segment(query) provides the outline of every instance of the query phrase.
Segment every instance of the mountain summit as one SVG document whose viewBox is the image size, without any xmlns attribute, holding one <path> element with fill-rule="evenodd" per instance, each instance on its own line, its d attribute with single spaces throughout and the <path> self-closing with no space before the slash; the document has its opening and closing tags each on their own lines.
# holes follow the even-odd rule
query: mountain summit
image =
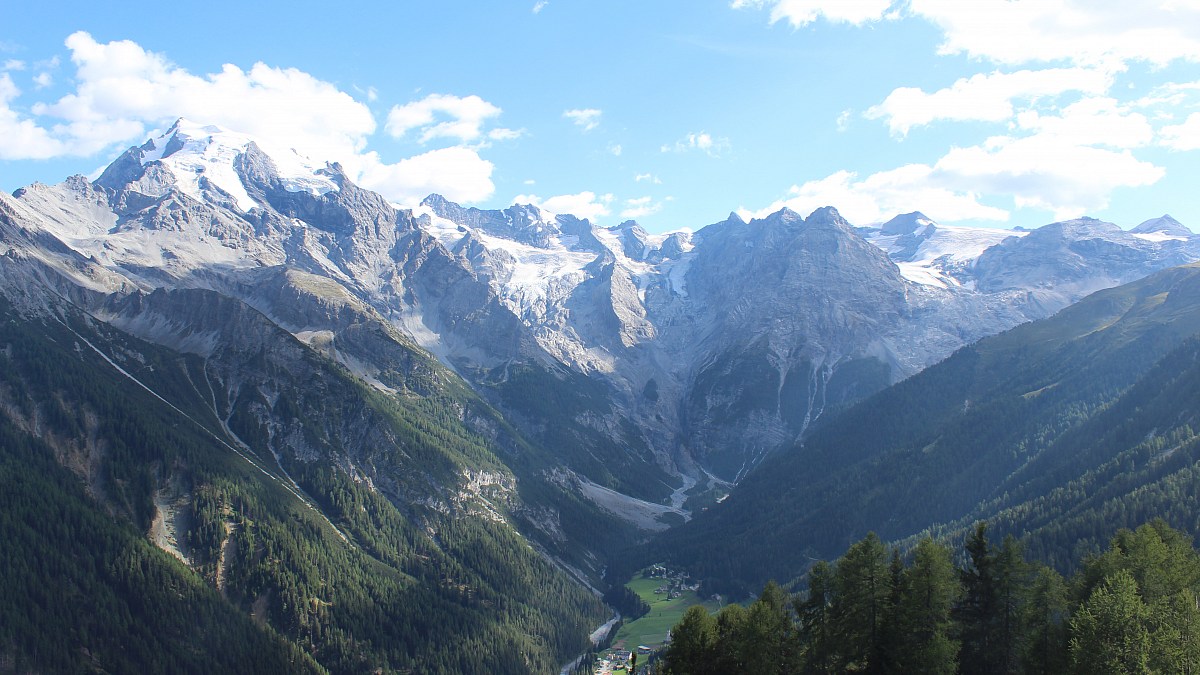
<svg viewBox="0 0 1200 675">
<path fill-rule="evenodd" d="M 101 175 L 98 184 L 114 188 L 128 184 L 139 171 L 145 176 L 150 165 L 165 169 L 174 188 L 198 201 L 210 200 L 231 201 L 231 205 L 246 213 L 263 204 L 251 195 L 264 176 L 253 177 L 247 174 L 256 164 L 276 184 L 286 191 L 319 195 L 339 189 L 330 166 L 319 166 L 293 149 L 271 148 L 260 140 L 213 125 L 206 125 L 180 118 L 167 131 L 138 147 L 129 149 Z"/>
</svg>

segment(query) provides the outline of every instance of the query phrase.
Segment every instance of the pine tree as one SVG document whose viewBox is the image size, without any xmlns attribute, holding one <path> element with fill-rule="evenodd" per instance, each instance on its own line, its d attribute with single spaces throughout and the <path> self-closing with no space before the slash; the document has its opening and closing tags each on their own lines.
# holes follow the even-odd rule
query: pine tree
<svg viewBox="0 0 1200 675">
<path fill-rule="evenodd" d="M 994 672 L 1007 673 L 1016 673 L 1020 671 L 1020 658 L 1023 648 L 1024 628 L 1022 624 L 1023 612 L 1029 581 L 1029 565 L 1025 562 L 1023 549 L 1012 536 L 1008 534 L 992 557 L 993 577 L 995 584 L 995 616 L 992 624 L 995 665 Z"/>
<path fill-rule="evenodd" d="M 871 532 L 862 540 L 851 546 L 836 566 L 835 579 L 836 594 L 831 613 L 837 643 L 842 651 L 842 667 L 872 673 L 884 672 L 884 622 L 892 588 L 887 549 L 875 533 Z"/>
<path fill-rule="evenodd" d="M 1024 608 L 1025 646 L 1022 662 L 1026 673 L 1048 675 L 1064 672 L 1066 668 L 1067 642 L 1066 637 L 1067 593 L 1066 584 L 1057 572 L 1047 567 L 1039 567 L 1034 574 L 1027 601 Z"/>
<path fill-rule="evenodd" d="M 796 599 L 796 612 L 799 623 L 799 640 L 803 654 L 805 672 L 814 673 L 833 672 L 835 647 L 830 610 L 834 594 L 834 570 L 826 561 L 818 561 L 808 573 L 808 589 L 802 600 Z"/>
<path fill-rule="evenodd" d="M 904 573 L 903 590 L 898 616 L 900 620 L 898 627 L 905 641 L 900 671 L 943 674 L 950 675 L 956 671 L 959 643 L 951 637 L 951 611 L 961 592 L 961 585 L 952 562 L 950 550 L 929 538 L 919 541 L 915 550 L 913 565 Z"/>
<path fill-rule="evenodd" d="M 960 572 L 964 594 L 955 612 L 962 644 L 959 670 L 966 675 L 987 675 L 997 672 L 993 626 L 996 615 L 996 584 L 994 576 L 994 563 L 986 533 L 987 522 L 979 522 L 965 547 L 969 557 L 968 566 Z"/>
<path fill-rule="evenodd" d="M 715 655 L 717 632 L 717 623 L 713 616 L 702 606 L 696 605 L 688 608 L 679 622 L 671 630 L 671 642 L 665 654 L 666 672 L 675 675 L 703 675 L 712 671 L 711 666 Z"/>
<path fill-rule="evenodd" d="M 787 594 L 772 580 L 764 588 L 759 598 L 749 608 L 741 641 L 737 648 L 741 653 L 746 671 L 766 675 L 793 673 L 799 666 L 799 644 Z"/>
<path fill-rule="evenodd" d="M 1106 673 L 1121 673 L 1138 674 L 1150 672 L 1149 663 L 1152 644 L 1146 624 L 1150 612 L 1139 595 L 1137 584 L 1132 574 L 1125 570 L 1121 570 L 1106 579 L 1090 596 L 1071 620 L 1070 654 L 1074 671 L 1083 674 Z"/>
</svg>

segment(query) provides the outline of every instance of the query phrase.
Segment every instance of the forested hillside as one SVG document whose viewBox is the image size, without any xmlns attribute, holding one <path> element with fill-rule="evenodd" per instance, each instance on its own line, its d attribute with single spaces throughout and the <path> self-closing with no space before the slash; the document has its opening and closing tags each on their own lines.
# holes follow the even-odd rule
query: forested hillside
<svg viewBox="0 0 1200 675">
<path fill-rule="evenodd" d="M 311 671 L 548 672 L 588 645 L 585 635 L 608 615 L 601 601 L 533 550 L 509 523 L 508 509 L 520 508 L 511 478 L 489 442 L 455 422 L 447 402 L 380 397 L 301 346 L 297 361 L 321 374 L 302 387 L 276 364 L 272 406 L 293 409 L 312 455 L 304 458 L 272 456 L 270 418 L 254 416 L 254 402 L 207 400 L 196 383 L 221 377 L 217 362 L 148 345 L 66 308 L 29 319 L 5 305 L 0 335 L 0 530 L 5 598 L 0 605 L 0 662 L 23 671 L 296 672 Z M 392 458 L 390 495 L 347 472 L 344 462 L 353 457 L 340 418 L 378 434 L 377 456 Z M 468 468 L 493 475 L 493 481 L 477 480 L 478 492 L 446 493 L 434 478 L 448 480 Z M 399 490 L 424 490 L 429 506 L 394 501 Z M 248 355 L 271 367 L 269 354 Z"/>
<path fill-rule="evenodd" d="M 985 525 L 979 524 L 959 554 L 930 538 L 921 539 L 905 559 L 896 548 L 889 550 L 873 532 L 852 546 L 836 563 L 818 562 L 809 572 L 807 590 L 791 598 L 772 581 L 749 607 L 731 604 L 713 617 L 701 606 L 692 607 L 673 631 L 671 645 L 654 670 L 673 675 L 699 675 L 742 672 L 769 675 L 791 673 L 956 673 L 985 675 L 1011 673 L 1191 673 L 1200 668 L 1200 557 L 1187 537 L 1158 520 L 1133 530 L 1120 530 L 1103 554 L 1088 558 L 1068 581 L 1045 565 L 1031 564 L 1011 535 L 998 545 L 989 541 Z"/>
<path fill-rule="evenodd" d="M 800 446 L 769 459 L 722 503 L 655 541 L 639 562 L 663 561 L 686 568 L 717 590 L 744 595 L 771 578 L 791 579 L 805 572 L 813 559 L 837 556 L 869 530 L 886 540 L 901 540 L 929 530 L 961 541 L 976 520 L 994 520 L 996 532 L 1027 540 L 1032 554 L 1066 572 L 1088 551 L 1098 551 L 1118 527 L 1133 527 L 1159 515 L 1188 532 L 1195 531 L 1200 518 L 1200 501 L 1194 498 L 1200 450 L 1194 431 L 1200 411 L 1200 342 L 1192 338 L 1200 329 L 1200 268 L 1189 266 L 1169 270 L 1129 285 L 1097 293 L 1052 318 L 1028 324 L 963 349 L 949 359 L 829 420 Z"/>
</svg>

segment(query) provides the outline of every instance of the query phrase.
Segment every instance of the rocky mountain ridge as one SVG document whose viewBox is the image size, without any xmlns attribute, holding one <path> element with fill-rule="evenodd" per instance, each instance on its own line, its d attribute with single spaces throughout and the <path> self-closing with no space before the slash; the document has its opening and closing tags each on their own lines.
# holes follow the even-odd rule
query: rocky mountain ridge
<svg viewBox="0 0 1200 675">
<path fill-rule="evenodd" d="M 702 229 L 655 235 L 630 222 L 610 228 L 524 204 L 496 211 L 465 208 L 434 195 L 412 210 L 398 209 L 380 196 L 355 186 L 337 164 L 320 164 L 227 130 L 181 121 L 170 130 L 121 156 L 93 183 L 76 176 L 56 186 L 33 185 L 1 198 L 9 258 L 29 261 L 29 273 L 106 320 L 116 297 L 165 289 L 205 289 L 243 302 L 384 393 L 408 387 L 393 361 L 397 345 L 427 350 L 460 375 L 530 438 L 559 454 L 545 470 L 586 496 L 592 484 L 612 491 L 631 508 L 645 502 L 682 507 L 686 498 L 739 479 L 774 449 L 797 440 L 820 417 L 929 366 L 967 343 L 1061 309 L 1088 292 L 1134 279 L 1164 267 L 1200 258 L 1200 244 L 1165 217 L 1130 232 L 1087 218 L 1023 232 L 942 226 L 916 212 L 877 228 L 855 228 L 829 207 L 805 217 L 787 210 L 747 222 L 736 215 Z M 193 349 L 204 340 L 164 331 L 160 323 L 124 318 L 125 329 L 172 348 Z"/>
</svg>

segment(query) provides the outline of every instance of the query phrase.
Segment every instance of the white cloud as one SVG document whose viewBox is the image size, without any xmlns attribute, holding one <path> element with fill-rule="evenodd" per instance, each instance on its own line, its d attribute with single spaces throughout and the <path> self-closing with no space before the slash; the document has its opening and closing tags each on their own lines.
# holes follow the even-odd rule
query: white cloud
<svg viewBox="0 0 1200 675">
<path fill-rule="evenodd" d="M 585 109 L 570 109 L 563 112 L 563 117 L 569 119 L 576 125 L 580 127 L 586 132 L 594 129 L 599 126 L 602 114 L 602 110 L 591 108 Z"/>
<path fill-rule="evenodd" d="M 549 0 L 539 0 L 532 6 L 532 14 L 538 14 L 549 4 Z"/>
<path fill-rule="evenodd" d="M 610 144 L 607 149 L 609 153 L 613 155 L 618 157 L 622 154 L 623 150 L 622 145 L 618 144 Z"/>
<path fill-rule="evenodd" d="M 732 0 L 732 8 L 770 8 L 772 23 L 785 19 L 796 28 L 821 19 L 860 25 L 868 22 L 916 16 L 934 23 L 943 34 L 940 54 L 961 54 L 1005 64 L 1063 61 L 1092 65 L 1117 61 L 1143 61 L 1162 66 L 1175 60 L 1200 61 L 1200 3 L 1195 0 L 1158 0 L 1151 2 L 1120 2 L 1116 0 L 913 0 L 904 3 L 889 0 Z"/>
<path fill-rule="evenodd" d="M 933 169 L 927 165 L 914 164 L 874 174 L 860 180 L 857 173 L 846 171 L 839 171 L 824 178 L 791 187 L 788 197 L 756 212 L 740 211 L 743 217 L 763 217 L 785 206 L 805 216 L 820 207 L 833 205 L 850 222 L 861 225 L 883 221 L 899 213 L 921 210 L 936 220 L 947 222 L 966 220 L 1006 221 L 1008 217 L 1007 211 L 980 203 L 978 195 L 972 192 L 958 191 L 939 185 L 932 179 Z"/>
<path fill-rule="evenodd" d="M 654 202 L 651 196 L 629 199 L 625 201 L 625 207 L 620 213 L 620 218 L 631 219 L 635 219 L 644 217 L 659 212 L 663 206 L 663 202 Z"/>
<path fill-rule="evenodd" d="M 313 157 L 350 160 L 362 148 L 376 124 L 368 108 L 333 86 L 299 70 L 274 68 L 258 62 L 248 72 L 227 63 L 220 72 L 201 77 L 173 65 L 164 56 L 146 51 L 130 40 L 99 44 L 87 33 L 77 32 L 66 39 L 76 71 L 76 90 L 52 103 L 34 105 L 34 115 L 62 120 L 49 130 L 63 141 L 67 154 L 89 155 L 118 143 L 142 141 L 149 128 L 166 126 L 176 117 L 184 116 L 244 132 L 287 147 L 293 147 Z"/>
<path fill-rule="evenodd" d="M 1163 127 L 1160 131 L 1160 143 L 1164 146 L 1174 150 L 1183 151 L 1200 149 L 1200 113 L 1192 113 L 1180 124 Z"/>
<path fill-rule="evenodd" d="M 688 133 L 684 138 L 676 142 L 673 146 L 664 144 L 661 148 L 661 152 L 685 152 L 698 149 L 712 157 L 717 157 L 731 148 L 730 142 L 727 138 L 715 137 L 706 132 Z"/>
<path fill-rule="evenodd" d="M 656 176 L 650 173 L 638 173 L 640 174 L 635 174 L 634 178 L 635 182 L 641 182 L 646 181 L 650 182 L 654 184 L 661 184 L 662 181 Z"/>
<path fill-rule="evenodd" d="M 0 70 L 9 71 L 25 71 L 26 65 L 24 61 L 17 59 L 8 59 L 4 61 L 2 66 L 0 66 Z"/>
<path fill-rule="evenodd" d="M 961 190 L 970 189 L 986 194 L 1010 196 L 1017 207 L 1034 207 L 1049 210 L 1059 219 L 1077 217 L 1106 207 L 1112 190 L 1123 187 L 1139 187 L 1153 184 L 1164 175 L 1164 169 L 1134 157 L 1128 149 L 1118 151 L 1074 143 L 1069 137 L 1051 133 L 1018 138 L 1003 136 L 990 138 L 981 145 L 964 148 L 954 148 L 935 164 L 933 177 L 938 183 Z"/>
<path fill-rule="evenodd" d="M 929 94 L 918 88 L 903 87 L 893 90 L 884 101 L 868 110 L 864 116 L 873 119 L 885 118 L 893 134 L 904 135 L 912 128 L 940 120 L 969 120 L 998 122 L 1009 120 L 1014 114 L 1013 100 L 1029 100 L 1073 91 L 1095 94 L 1106 92 L 1112 83 L 1112 74 L 1106 70 L 1090 68 L 1061 68 L 1040 70 L 1025 70 L 1009 73 L 978 74 L 958 80 L 950 87 Z"/>
<path fill-rule="evenodd" d="M 1083 64 L 1101 63 L 1111 59 L 1144 61 L 1161 65 L 1177 59 L 1200 60 L 1200 3 L 1190 0 L 1138 2 L 1079 0 L 911 0 L 909 11 L 930 20 L 940 28 L 945 38 L 939 49 L 944 54 L 963 54 L 1008 64 L 1063 60 Z"/>
<path fill-rule="evenodd" d="M 476 95 L 462 97 L 440 94 L 430 94 L 423 99 L 400 106 L 393 106 L 388 115 L 385 130 L 394 137 L 399 138 L 414 130 L 421 130 L 420 142 L 425 143 L 437 138 L 448 138 L 466 142 L 477 140 L 483 135 L 482 127 L 486 121 L 500 115 L 501 109 Z"/>
<path fill-rule="evenodd" d="M 129 40 L 99 44 L 86 32 L 73 33 L 66 41 L 75 70 L 75 90 L 55 101 L 33 105 L 33 117 L 22 117 L 9 105 L 20 93 L 6 73 L 0 81 L 0 158 L 25 159 L 92 155 L 115 145 L 141 143 L 150 129 L 163 128 L 181 116 L 245 133 L 277 147 L 290 147 L 318 161 L 340 161 L 352 180 L 399 203 L 410 203 L 435 190 L 461 203 L 484 200 L 495 190 L 490 178 L 494 166 L 471 148 L 455 147 L 436 150 L 390 164 L 365 147 L 377 125 L 368 107 L 333 85 L 296 69 L 280 69 L 258 62 L 247 71 L 228 63 L 217 73 L 197 76 Z M 456 138 L 479 136 L 469 128 L 473 120 L 489 118 L 489 104 L 472 96 L 433 110 L 461 115 L 446 127 L 430 124 L 425 133 Z"/>
<path fill-rule="evenodd" d="M 49 72 L 41 72 L 33 77 L 33 82 L 38 89 L 46 88 L 53 84 L 53 75 Z"/>
<path fill-rule="evenodd" d="M 920 210 L 940 221 L 984 220 L 1006 221 L 1009 212 L 981 201 L 1005 200 L 1017 208 L 1036 208 L 1051 211 L 1057 219 L 1075 218 L 1105 208 L 1114 189 L 1152 185 L 1165 174 L 1162 168 L 1134 157 L 1130 149 L 1152 141 L 1152 129 L 1143 115 L 1122 109 L 1113 99 L 1093 97 L 1067 107 L 1059 115 L 1021 114 L 1013 130 L 1030 132 L 1022 136 L 995 136 L 975 146 L 952 148 L 933 165 L 912 164 L 860 178 L 855 172 L 843 171 L 793 187 L 786 198 L 752 215 L 762 215 L 786 206 L 805 214 L 825 204 L 837 207 L 849 221 L 860 224 L 876 222 L 902 212 Z M 1190 142 L 1200 148 L 1200 112 L 1191 120 L 1170 140 L 1185 148 Z"/>
<path fill-rule="evenodd" d="M 852 114 L 851 110 L 847 109 L 842 111 L 836 119 L 836 127 L 839 132 L 844 132 L 848 130 Z"/>
<path fill-rule="evenodd" d="M 496 128 L 488 131 L 488 137 L 490 140 L 501 141 L 513 140 L 525 135 L 525 129 L 519 129 L 517 130 L 505 128 Z"/>
<path fill-rule="evenodd" d="M 438 193 L 453 201 L 463 203 L 479 202 L 490 197 L 494 191 L 491 175 L 494 167 L 492 163 L 482 158 L 472 149 L 461 147 L 450 147 L 431 151 L 391 164 L 382 163 L 374 152 L 368 153 L 359 160 L 360 176 L 358 182 L 364 187 L 379 192 L 400 205 L 408 207 L 414 206 L 429 193 Z"/>
<path fill-rule="evenodd" d="M 513 203 L 520 204 L 531 204 L 554 214 L 567 214 L 593 221 L 610 214 L 609 206 L 615 198 L 612 194 L 597 195 L 591 191 L 584 191 L 576 194 L 567 194 L 554 196 L 543 200 L 535 195 L 519 195 L 513 199 Z"/>
<path fill-rule="evenodd" d="M 843 22 L 858 25 L 868 22 L 883 19 L 892 4 L 892 0 L 733 0 L 731 6 L 736 9 L 745 8 L 761 9 L 768 6 L 771 10 L 770 19 L 772 24 L 785 19 L 794 27 L 801 27 L 822 18 L 832 22 Z"/>
<path fill-rule="evenodd" d="M 1064 108 L 1056 115 L 1042 114 L 1035 110 L 1028 110 L 1017 115 L 1017 127 L 1037 134 L 1043 143 L 1052 138 L 1069 145 L 1081 146 L 1096 145 L 1117 148 L 1135 148 L 1149 145 L 1155 133 L 1144 114 L 1131 112 L 1115 99 L 1106 97 L 1091 97 L 1082 99 Z"/>
<path fill-rule="evenodd" d="M 8 160 L 25 159 L 46 159 L 62 155 L 66 151 L 62 143 L 33 121 L 20 115 L 9 106 L 10 102 L 21 94 L 13 82 L 9 73 L 0 73 L 0 159 Z"/>
</svg>

